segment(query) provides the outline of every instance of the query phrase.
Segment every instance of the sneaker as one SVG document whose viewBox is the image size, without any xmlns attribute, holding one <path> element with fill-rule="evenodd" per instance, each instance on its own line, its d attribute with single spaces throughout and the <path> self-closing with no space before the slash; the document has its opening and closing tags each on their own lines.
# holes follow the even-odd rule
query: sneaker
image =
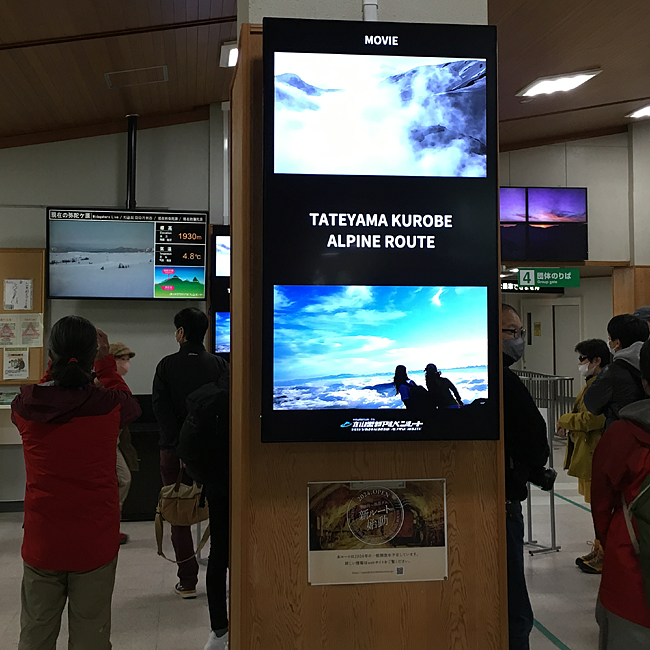
<svg viewBox="0 0 650 650">
<path fill-rule="evenodd" d="M 603 560 L 604 554 L 601 547 L 600 547 L 595 557 L 588 561 L 583 561 L 578 557 L 578 566 L 583 572 L 591 574 L 601 574 L 603 566 Z"/>
<path fill-rule="evenodd" d="M 221 637 L 217 637 L 214 631 L 211 631 L 209 637 L 208 641 L 204 647 L 204 650 L 228 650 L 228 641 L 229 633 L 227 632 Z"/>
<path fill-rule="evenodd" d="M 592 542 L 587 542 L 588 545 L 592 546 L 592 550 L 587 554 L 583 556 L 576 558 L 575 562 L 577 566 L 581 566 L 582 563 L 586 562 L 590 562 L 596 558 L 601 549 L 600 541 L 596 539 Z"/>
<path fill-rule="evenodd" d="M 119 533 L 120 545 L 124 545 L 125 544 L 129 541 L 129 537 L 128 535 L 121 532 Z"/>
<path fill-rule="evenodd" d="M 196 592 L 196 588 L 186 588 L 182 586 L 180 582 L 175 585 L 174 589 L 175 593 L 179 595 L 184 599 L 191 599 L 196 598 L 197 594 Z"/>
</svg>

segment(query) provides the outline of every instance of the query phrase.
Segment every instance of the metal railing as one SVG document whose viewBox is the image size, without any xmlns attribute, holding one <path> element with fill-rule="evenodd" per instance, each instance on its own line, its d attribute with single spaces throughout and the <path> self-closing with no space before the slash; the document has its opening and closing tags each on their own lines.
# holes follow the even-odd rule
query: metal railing
<svg viewBox="0 0 650 650">
<path fill-rule="evenodd" d="M 553 468 L 553 440 L 555 432 L 555 425 L 560 416 L 572 409 L 574 403 L 573 390 L 573 378 L 550 375 L 528 371 L 522 371 L 514 370 L 515 374 L 519 377 L 529 391 L 537 406 L 545 417 L 550 452 L 549 457 L 549 467 Z M 528 485 L 527 513 L 527 538 L 524 543 L 535 548 L 528 551 L 532 555 L 559 551 L 561 547 L 557 543 L 555 503 L 555 492 L 553 488 L 548 492 L 549 496 L 551 542 L 549 547 L 538 543 L 533 536 L 532 499 L 530 485 Z"/>
</svg>

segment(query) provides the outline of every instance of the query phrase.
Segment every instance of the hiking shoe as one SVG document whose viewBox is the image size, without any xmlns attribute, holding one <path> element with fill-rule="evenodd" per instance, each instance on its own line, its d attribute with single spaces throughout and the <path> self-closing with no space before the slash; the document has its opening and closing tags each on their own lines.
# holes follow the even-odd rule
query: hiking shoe
<svg viewBox="0 0 650 650">
<path fill-rule="evenodd" d="M 125 544 L 129 541 L 129 537 L 128 535 L 121 532 L 119 533 L 120 545 L 124 545 Z"/>
<path fill-rule="evenodd" d="M 204 647 L 204 650 L 228 650 L 228 639 L 229 635 L 227 631 L 222 637 L 217 637 L 215 632 L 211 630 L 208 641 Z"/>
<path fill-rule="evenodd" d="M 196 592 L 196 588 L 186 588 L 182 586 L 180 582 L 174 586 L 174 591 L 184 599 L 191 599 L 196 598 L 197 594 Z"/>
<path fill-rule="evenodd" d="M 601 574 L 603 566 L 603 560 L 604 554 L 601 547 L 598 551 L 595 557 L 588 561 L 583 561 L 578 558 L 578 566 L 583 572 L 591 574 Z"/>
<path fill-rule="evenodd" d="M 592 550 L 587 554 L 583 556 L 576 558 L 575 562 L 577 566 L 581 566 L 582 563 L 586 562 L 590 562 L 596 558 L 602 547 L 601 546 L 599 540 L 596 539 L 592 542 L 587 542 L 588 545 L 592 546 Z"/>
</svg>

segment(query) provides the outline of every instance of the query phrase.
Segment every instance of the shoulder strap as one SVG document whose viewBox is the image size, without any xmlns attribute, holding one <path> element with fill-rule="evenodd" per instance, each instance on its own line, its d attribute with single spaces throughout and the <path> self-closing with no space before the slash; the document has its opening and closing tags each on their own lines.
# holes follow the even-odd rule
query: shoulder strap
<svg viewBox="0 0 650 650">
<path fill-rule="evenodd" d="M 637 556 L 640 555 L 640 549 L 638 540 L 631 520 L 630 507 L 626 502 L 625 497 L 622 493 L 621 496 L 624 516 L 629 535 L 635 552 Z"/>
<path fill-rule="evenodd" d="M 170 562 L 179 565 L 189 561 L 202 551 L 205 546 L 210 536 L 210 526 L 208 523 L 194 554 L 184 560 L 176 561 L 166 557 L 162 548 L 163 540 L 163 519 L 159 510 L 157 508 L 155 519 L 155 529 L 157 548 L 157 554 Z"/>
</svg>

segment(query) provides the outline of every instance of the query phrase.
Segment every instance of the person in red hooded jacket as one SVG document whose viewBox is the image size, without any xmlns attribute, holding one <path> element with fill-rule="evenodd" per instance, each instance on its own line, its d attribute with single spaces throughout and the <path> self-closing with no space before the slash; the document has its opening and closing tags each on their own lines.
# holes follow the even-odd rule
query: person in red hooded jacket
<svg viewBox="0 0 650 650">
<path fill-rule="evenodd" d="M 593 455 L 592 472 L 592 514 L 597 536 L 604 548 L 604 556 L 597 614 L 600 631 L 599 650 L 647 650 L 650 646 L 650 609 L 647 604 L 640 564 L 634 549 L 624 517 L 622 496 L 628 505 L 637 495 L 641 485 L 650 472 L 650 400 L 643 399 L 622 408 L 616 421 L 606 430 Z M 650 396 L 650 341 L 646 341 L 640 351 L 640 368 L 644 390 Z"/>
<path fill-rule="evenodd" d="M 120 540 L 119 533 L 120 512 L 116 471 L 116 450 L 119 430 L 140 416 L 140 407 L 117 371 L 115 359 L 109 353 L 108 337 L 85 319 L 68 315 L 53 326 L 49 340 L 50 367 L 40 385 L 24 386 L 12 404 L 12 420 L 21 433 L 26 469 L 25 513 L 22 552 L 24 567 L 21 595 L 21 630 L 18 650 L 38 650 L 55 647 L 64 607 L 68 602 L 69 650 L 110 650 L 110 624 L 111 602 Z M 92 366 L 104 387 L 95 387 L 91 377 Z"/>
</svg>

